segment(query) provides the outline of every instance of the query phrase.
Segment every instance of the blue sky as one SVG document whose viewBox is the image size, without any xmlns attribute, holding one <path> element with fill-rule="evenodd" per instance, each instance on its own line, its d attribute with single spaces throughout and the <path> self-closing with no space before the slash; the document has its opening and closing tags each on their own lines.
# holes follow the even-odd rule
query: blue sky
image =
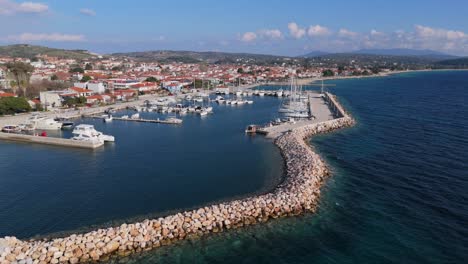
<svg viewBox="0 0 468 264">
<path fill-rule="evenodd" d="M 82 48 L 101 53 L 163 49 L 209 51 L 248 52 L 287 55 L 298 55 L 317 50 L 336 52 L 348 51 L 365 48 L 401 48 L 432 49 L 458 55 L 468 55 L 468 1 L 457 0 L 445 1 L 426 0 L 360 1 L 312 1 L 245 0 L 229 1 L 181 1 L 176 0 L 164 1 L 136 0 L 132 1 L 108 0 L 82 0 L 72 1 L 64 0 L 34 1 L 0 0 L 0 44 L 27 43 L 66 48 Z"/>
</svg>

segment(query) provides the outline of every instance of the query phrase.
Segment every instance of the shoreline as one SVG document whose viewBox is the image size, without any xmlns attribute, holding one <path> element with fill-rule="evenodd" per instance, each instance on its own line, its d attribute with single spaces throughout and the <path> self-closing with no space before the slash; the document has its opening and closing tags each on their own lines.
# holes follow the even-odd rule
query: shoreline
<svg viewBox="0 0 468 264">
<path fill-rule="evenodd" d="M 6 237 L 0 240 L 0 263 L 14 263 L 20 261 L 39 263 L 83 263 L 91 261 L 103 261 L 115 256 L 127 256 L 133 253 L 154 249 L 177 241 L 264 222 L 280 217 L 299 215 L 303 213 L 316 211 L 321 187 L 329 172 L 324 162 L 318 154 L 314 152 L 306 140 L 316 134 L 326 133 L 356 124 L 354 119 L 346 113 L 335 97 L 329 94 L 331 102 L 339 112 L 342 117 L 320 123 L 310 124 L 296 128 L 276 138 L 273 143 L 279 148 L 285 164 L 286 171 L 284 179 L 273 191 L 263 194 L 237 200 L 215 204 L 154 219 L 146 219 L 141 222 L 100 229 L 82 234 L 73 234 L 64 238 L 19 240 L 14 237 Z"/>
</svg>

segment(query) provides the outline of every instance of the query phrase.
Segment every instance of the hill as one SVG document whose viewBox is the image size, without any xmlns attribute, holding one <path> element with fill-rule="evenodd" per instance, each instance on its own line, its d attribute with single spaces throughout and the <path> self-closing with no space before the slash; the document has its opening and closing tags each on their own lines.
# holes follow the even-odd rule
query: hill
<svg viewBox="0 0 468 264">
<path fill-rule="evenodd" d="M 32 58 L 38 55 L 44 55 L 62 58 L 67 59 L 84 59 L 96 56 L 84 50 L 72 50 L 58 49 L 41 46 L 32 45 L 24 44 L 14 44 L 16 45 L 0 46 L 0 56 L 9 56 L 17 58 Z"/>
<path fill-rule="evenodd" d="M 297 57 L 302 57 L 306 58 L 317 57 L 327 55 L 331 53 L 320 51 L 313 51 L 311 52 L 310 52 L 306 54 L 299 56 Z"/>
<path fill-rule="evenodd" d="M 212 63 L 248 63 L 265 64 L 282 63 L 293 59 L 289 57 L 280 56 L 259 54 L 239 53 L 215 52 L 207 51 L 209 52 L 182 51 L 160 50 L 154 51 L 133 52 L 123 53 L 117 53 L 111 54 L 112 56 L 123 57 L 128 57 L 143 61 L 158 61 L 163 63 L 168 62 L 176 62 L 197 63 L 201 62 Z"/>
<path fill-rule="evenodd" d="M 435 63 L 435 67 L 442 68 L 468 68 L 468 57 L 464 57 L 462 58 L 461 58 L 446 60 L 439 61 Z"/>
<path fill-rule="evenodd" d="M 402 56 L 412 56 L 431 59 L 438 60 L 450 59 L 457 58 L 457 56 L 455 56 L 436 51 L 424 49 L 425 50 L 409 49 L 360 49 L 351 53 L 360 54 L 379 55 Z"/>
</svg>

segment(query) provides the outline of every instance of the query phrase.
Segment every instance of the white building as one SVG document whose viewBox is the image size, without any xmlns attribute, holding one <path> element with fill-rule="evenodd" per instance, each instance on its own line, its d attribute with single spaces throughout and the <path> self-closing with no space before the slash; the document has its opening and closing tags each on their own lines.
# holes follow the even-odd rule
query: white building
<svg viewBox="0 0 468 264">
<path fill-rule="evenodd" d="M 95 93 L 101 94 L 105 93 L 106 89 L 107 89 L 107 85 L 101 82 L 87 82 L 85 83 L 77 82 L 73 84 L 75 85 L 73 86 L 77 87 L 90 90 L 94 92 Z"/>
<path fill-rule="evenodd" d="M 59 91 L 46 91 L 44 92 L 40 92 L 40 101 L 43 106 L 48 108 L 61 107 L 62 105 L 62 100 L 60 94 L 63 92 Z"/>
</svg>

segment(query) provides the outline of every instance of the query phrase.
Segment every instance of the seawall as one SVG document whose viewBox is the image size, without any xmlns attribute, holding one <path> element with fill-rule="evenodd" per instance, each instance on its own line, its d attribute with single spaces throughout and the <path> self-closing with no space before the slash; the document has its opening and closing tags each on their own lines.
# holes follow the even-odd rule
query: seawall
<svg viewBox="0 0 468 264">
<path fill-rule="evenodd" d="M 306 140 L 316 134 L 330 132 L 337 129 L 352 126 L 355 122 L 344 110 L 333 96 L 329 95 L 334 99 L 330 101 L 337 105 L 336 109 L 341 109 L 343 116 L 337 119 L 319 123 L 306 125 L 292 130 L 280 136 L 275 140 L 275 144 L 279 147 L 286 163 L 286 178 L 276 189 L 269 193 L 253 197 L 217 204 L 179 213 L 156 219 L 150 219 L 140 222 L 102 229 L 82 234 L 76 234 L 62 238 L 35 240 L 19 240 L 14 237 L 6 237 L 0 240 L 0 263 L 83 263 L 93 261 L 101 261 L 115 255 L 125 256 L 137 252 L 148 250 L 170 244 L 176 241 L 254 224 L 280 217 L 297 215 L 307 212 L 312 212 L 316 210 L 321 187 L 328 173 L 328 169 L 320 156 L 313 151 Z"/>
</svg>

